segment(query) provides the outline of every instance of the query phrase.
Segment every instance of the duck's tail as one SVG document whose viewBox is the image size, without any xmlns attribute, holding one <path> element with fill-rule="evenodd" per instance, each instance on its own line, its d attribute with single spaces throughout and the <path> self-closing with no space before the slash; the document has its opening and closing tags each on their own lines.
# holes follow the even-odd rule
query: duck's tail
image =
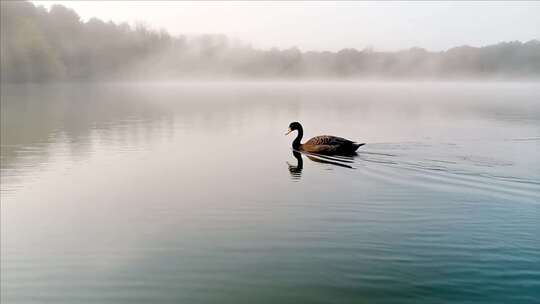
<svg viewBox="0 0 540 304">
<path fill-rule="evenodd" d="M 356 142 L 352 144 L 353 152 L 355 151 L 361 146 L 365 145 L 365 143 L 356 143 Z"/>
</svg>

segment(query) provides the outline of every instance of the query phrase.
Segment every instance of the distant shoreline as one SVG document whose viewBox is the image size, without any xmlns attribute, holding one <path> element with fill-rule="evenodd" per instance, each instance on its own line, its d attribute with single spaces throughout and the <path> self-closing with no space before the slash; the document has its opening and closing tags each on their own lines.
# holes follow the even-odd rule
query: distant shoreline
<svg viewBox="0 0 540 304">
<path fill-rule="evenodd" d="M 143 25 L 132 27 L 125 23 L 117 24 L 93 18 L 84 22 L 75 11 L 57 4 L 49 10 L 25 1 L 1 1 L 1 49 L 1 81 L 12 83 L 83 81 L 137 81 L 166 79 L 185 80 L 231 79 L 268 80 L 277 79 L 301 81 L 314 79 L 349 80 L 422 81 L 452 81 L 464 79 L 498 81 L 540 80 L 540 41 L 535 39 L 526 42 L 514 41 L 479 47 L 461 46 L 438 52 L 417 48 L 393 52 L 382 52 L 369 49 L 343 49 L 337 52 L 311 51 L 301 51 L 297 48 L 260 50 L 223 35 L 173 36 L 165 31 L 153 31 Z"/>
</svg>

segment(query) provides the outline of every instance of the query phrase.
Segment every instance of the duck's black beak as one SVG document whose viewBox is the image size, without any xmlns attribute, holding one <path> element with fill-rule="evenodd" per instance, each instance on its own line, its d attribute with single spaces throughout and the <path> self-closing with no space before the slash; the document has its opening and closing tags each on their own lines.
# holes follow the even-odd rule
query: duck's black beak
<svg viewBox="0 0 540 304">
<path fill-rule="evenodd" d="M 292 131 L 289 127 L 288 132 L 285 133 L 285 135 L 286 135 L 290 134 L 293 130 Z"/>
</svg>

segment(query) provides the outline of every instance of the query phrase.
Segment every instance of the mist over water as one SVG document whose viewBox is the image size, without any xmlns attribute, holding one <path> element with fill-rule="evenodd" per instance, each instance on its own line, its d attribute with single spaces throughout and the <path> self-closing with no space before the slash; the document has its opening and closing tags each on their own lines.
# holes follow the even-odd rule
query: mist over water
<svg viewBox="0 0 540 304">
<path fill-rule="evenodd" d="M 1 122 L 1 302 L 12 303 L 50 302 L 61 303 L 229 303 L 366 302 L 389 303 L 531 303 L 538 300 L 540 287 L 540 161 L 540 86 L 536 83 L 275 82 L 227 83 L 170 82 L 162 83 L 59 84 L 51 85 L 2 85 Z M 326 157 L 292 153 L 292 137 L 283 135 L 291 121 L 301 121 L 307 138 L 327 133 L 367 143 L 352 157 Z"/>
<path fill-rule="evenodd" d="M 345 43 L 339 51 L 303 50 L 293 46 L 285 49 L 252 47 L 249 41 L 240 41 L 223 34 L 185 35 L 172 35 L 165 30 L 156 31 L 140 22 L 134 26 L 126 23 L 114 23 L 94 17 L 83 21 L 76 11 L 61 5 L 52 5 L 49 9 L 24 1 L 2 1 L 1 6 L 1 77 L 3 82 L 18 83 L 40 83 L 70 81 L 142 81 L 200 79 L 223 80 L 235 79 L 250 80 L 286 79 L 290 80 L 337 79 L 392 79 L 405 80 L 418 79 L 461 80 L 465 79 L 502 80 L 540 80 L 540 40 L 533 34 L 526 40 L 500 41 L 479 46 L 455 45 L 443 51 L 426 50 L 424 44 L 395 51 L 382 51 L 371 48 L 356 49 Z M 158 4 L 146 3 L 150 10 Z M 315 36 L 310 29 L 304 36 Z M 532 11 L 539 10 L 536 6 L 529 4 Z M 388 31 L 387 36 L 395 36 L 396 32 Z M 418 38 L 420 33 L 416 32 L 410 35 Z"/>
</svg>

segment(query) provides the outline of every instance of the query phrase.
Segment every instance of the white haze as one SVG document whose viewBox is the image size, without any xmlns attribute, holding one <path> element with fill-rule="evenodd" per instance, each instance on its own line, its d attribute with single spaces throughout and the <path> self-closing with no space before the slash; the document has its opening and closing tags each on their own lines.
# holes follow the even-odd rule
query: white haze
<svg viewBox="0 0 540 304">
<path fill-rule="evenodd" d="M 538 19 L 531 16 L 540 6 L 536 3 L 491 3 L 487 2 L 467 4 L 447 3 L 388 2 L 382 3 L 289 2 L 282 4 L 272 2 L 254 3 L 222 2 L 65 2 L 58 5 L 54 2 L 1 1 L 1 82 L 20 83 L 29 82 L 135 80 L 149 81 L 187 79 L 307 80 L 322 79 L 450 80 L 461 79 L 507 80 L 540 79 L 540 26 Z M 133 22 L 138 19 L 144 23 L 131 26 L 123 21 Z"/>
<path fill-rule="evenodd" d="M 173 34 L 222 34 L 252 43 L 254 47 L 265 49 L 273 47 L 283 48 L 298 47 L 302 50 L 335 51 L 345 48 L 362 49 L 368 47 L 378 50 L 389 51 L 419 47 L 434 51 L 438 51 L 461 45 L 481 46 L 506 41 L 539 39 L 540 33 L 540 2 L 412 2 L 252 2 L 236 2 L 114 1 L 31 1 L 37 5 L 48 7 L 59 4 L 72 8 L 85 20 L 94 17 L 115 22 L 142 22 L 156 29 L 163 28 Z"/>
</svg>

